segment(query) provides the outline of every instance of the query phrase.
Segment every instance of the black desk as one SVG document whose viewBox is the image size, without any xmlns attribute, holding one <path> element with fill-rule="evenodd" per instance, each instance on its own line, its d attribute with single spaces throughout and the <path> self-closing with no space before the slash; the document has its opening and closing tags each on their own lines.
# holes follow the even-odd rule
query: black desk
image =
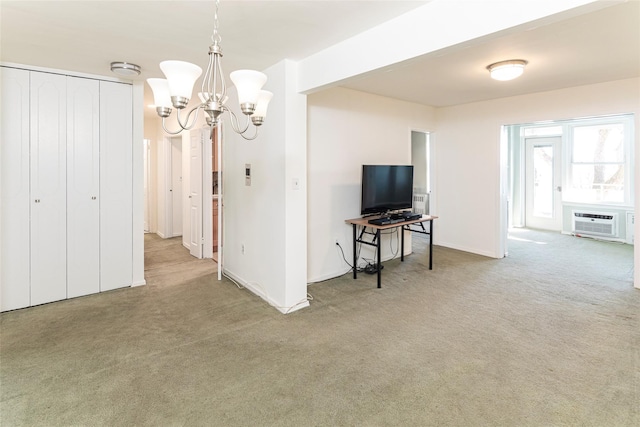
<svg viewBox="0 0 640 427">
<path fill-rule="evenodd" d="M 404 261 L 404 230 L 430 235 L 429 250 L 429 269 L 432 270 L 433 250 L 433 220 L 439 218 L 436 216 L 424 215 L 420 218 L 413 220 L 384 225 L 379 225 L 371 224 L 367 221 L 376 217 L 350 219 L 345 221 L 347 224 L 351 224 L 353 228 L 353 256 L 354 264 L 353 273 L 354 279 L 357 279 L 357 243 L 365 244 L 377 248 L 377 287 L 381 289 L 381 230 L 383 230 L 401 227 L 401 261 Z M 367 227 L 375 230 L 373 242 L 363 240 L 362 236 Z M 423 222 L 429 222 L 429 231 L 424 230 Z M 357 226 L 364 227 L 359 237 L 357 234 Z M 410 227 L 413 224 L 419 224 L 422 229 L 414 229 Z"/>
</svg>

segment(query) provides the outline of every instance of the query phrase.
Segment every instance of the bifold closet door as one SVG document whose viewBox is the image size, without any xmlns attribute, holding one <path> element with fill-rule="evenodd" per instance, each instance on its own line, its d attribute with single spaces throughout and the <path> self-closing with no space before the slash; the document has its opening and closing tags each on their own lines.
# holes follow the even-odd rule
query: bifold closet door
<svg viewBox="0 0 640 427">
<path fill-rule="evenodd" d="M 133 222 L 132 163 L 133 141 L 132 106 L 132 85 L 101 81 L 100 86 L 100 250 L 100 290 L 104 291 L 122 287 L 131 286 L 133 278 Z"/>
<path fill-rule="evenodd" d="M 29 258 L 30 242 L 29 213 L 30 209 L 29 184 L 29 104 L 30 82 L 29 71 L 10 68 L 0 67 L 1 89 L 1 142 L 0 147 L 2 164 L 0 166 L 2 204 L 1 202 L 0 226 L 2 231 L 0 267 L 0 312 L 30 306 L 30 262 Z"/>
<path fill-rule="evenodd" d="M 99 82 L 95 80 L 71 77 L 67 77 L 67 256 L 67 297 L 70 298 L 100 292 L 100 258 L 99 251 L 100 235 L 99 210 L 100 206 L 99 183 Z"/>
<path fill-rule="evenodd" d="M 31 71 L 30 109 L 31 113 L 30 138 L 30 175 L 31 215 L 30 238 L 31 306 L 48 302 L 65 299 L 67 295 L 66 288 L 66 142 L 66 76 Z"/>
</svg>

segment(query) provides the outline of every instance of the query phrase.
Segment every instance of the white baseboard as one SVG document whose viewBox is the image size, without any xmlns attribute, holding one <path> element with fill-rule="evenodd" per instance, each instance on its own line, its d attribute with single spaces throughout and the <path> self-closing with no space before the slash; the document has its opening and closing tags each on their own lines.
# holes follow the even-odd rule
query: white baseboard
<svg viewBox="0 0 640 427">
<path fill-rule="evenodd" d="M 342 271 L 336 272 L 327 273 L 322 275 L 310 278 L 307 279 L 308 284 L 311 284 L 321 282 L 342 276 L 348 273 L 352 272 L 352 268 L 348 267 Z"/>
<path fill-rule="evenodd" d="M 254 282 L 249 282 L 243 279 L 229 270 L 225 269 L 224 274 L 240 285 L 266 301 L 271 306 L 278 310 L 283 314 L 288 314 L 297 311 L 310 305 L 305 294 L 305 299 L 289 307 L 279 305 L 279 303 L 273 300 L 260 285 Z"/>
<path fill-rule="evenodd" d="M 317 283 L 335 278 L 340 277 L 348 273 L 352 273 L 352 267 L 347 267 L 344 269 L 339 271 L 335 271 L 306 279 L 309 284 Z M 394 259 L 399 259 L 402 257 L 399 251 L 394 257 L 391 253 L 381 259 L 381 263 Z M 412 254 L 412 250 L 410 251 L 406 251 L 404 254 L 405 257 Z M 351 263 L 352 258 L 348 259 Z"/>
<path fill-rule="evenodd" d="M 132 283 L 131 287 L 134 287 L 146 285 L 146 280 L 143 279 L 142 281 L 139 281 Z"/>
<path fill-rule="evenodd" d="M 503 258 L 502 254 L 499 256 L 494 253 L 492 253 L 474 248 L 467 247 L 458 245 L 452 244 L 445 242 L 438 241 L 437 245 L 433 246 L 439 246 L 462 251 L 497 259 Z M 437 265 L 437 261 L 434 261 L 434 265 Z"/>
</svg>

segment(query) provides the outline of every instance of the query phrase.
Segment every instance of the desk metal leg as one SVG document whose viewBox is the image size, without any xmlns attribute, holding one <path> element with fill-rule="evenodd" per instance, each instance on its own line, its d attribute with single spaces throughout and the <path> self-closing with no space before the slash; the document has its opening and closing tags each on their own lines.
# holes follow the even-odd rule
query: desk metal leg
<svg viewBox="0 0 640 427">
<path fill-rule="evenodd" d="M 356 279 L 357 277 L 357 252 L 356 247 L 357 243 L 356 241 L 357 229 L 356 224 L 353 224 L 353 278 Z"/>
<path fill-rule="evenodd" d="M 380 231 L 378 228 L 376 232 L 377 246 L 377 287 L 381 289 L 381 238 Z"/>
<path fill-rule="evenodd" d="M 404 226 L 400 226 L 399 229 L 400 229 L 401 237 L 401 249 L 400 247 L 401 255 L 401 262 L 405 261 L 404 260 Z"/>
<path fill-rule="evenodd" d="M 429 245 L 429 269 L 432 270 L 433 249 L 433 220 L 430 220 L 429 223 L 430 224 L 429 235 L 430 242 Z"/>
</svg>

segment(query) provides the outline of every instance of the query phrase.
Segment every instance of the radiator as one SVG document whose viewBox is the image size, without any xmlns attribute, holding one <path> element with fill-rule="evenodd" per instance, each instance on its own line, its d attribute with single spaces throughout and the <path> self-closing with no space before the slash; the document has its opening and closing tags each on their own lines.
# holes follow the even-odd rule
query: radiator
<svg viewBox="0 0 640 427">
<path fill-rule="evenodd" d="M 618 214 L 611 212 L 576 211 L 575 211 L 574 209 L 572 217 L 573 217 L 573 233 L 580 235 L 589 235 L 613 238 L 618 238 L 618 223 L 617 225 Z"/>
<path fill-rule="evenodd" d="M 429 205 L 428 202 L 429 194 L 413 194 L 413 212 L 427 215 L 429 214 L 428 209 Z"/>
</svg>

